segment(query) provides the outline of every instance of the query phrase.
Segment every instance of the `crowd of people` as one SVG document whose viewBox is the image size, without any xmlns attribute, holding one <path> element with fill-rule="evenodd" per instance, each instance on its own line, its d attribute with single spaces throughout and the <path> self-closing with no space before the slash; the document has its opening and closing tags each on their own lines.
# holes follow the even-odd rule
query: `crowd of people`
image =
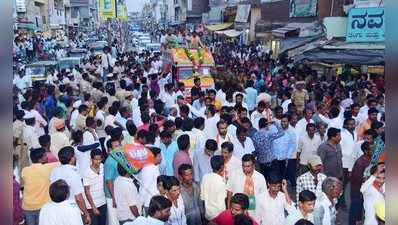
<svg viewBox="0 0 398 225">
<path fill-rule="evenodd" d="M 260 47 L 255 45 L 237 47 L 232 43 L 217 43 L 211 49 L 217 65 L 223 65 L 214 88 L 203 89 L 199 78 L 195 79 L 193 87 L 187 91 L 182 82 L 174 80 L 173 70 L 163 71 L 161 55 L 150 52 L 120 52 L 111 55 L 112 48 L 106 47 L 101 57 L 88 53 L 83 65 L 59 71 L 53 70 L 47 75 L 47 81 L 41 84 L 32 84 L 21 69 L 14 76 L 14 118 L 13 122 L 14 152 L 14 224 L 39 225 L 143 225 L 247 225 L 337 225 L 337 213 L 344 211 L 350 215 L 342 224 L 354 225 L 361 221 L 366 225 L 384 224 L 385 172 L 384 137 L 384 76 L 378 75 L 344 73 L 339 75 L 322 75 L 304 65 L 294 65 L 283 57 L 276 60 Z M 129 144 L 146 147 L 156 159 L 132 175 L 111 155 Z M 162 38 L 166 44 L 171 35 Z M 198 39 L 194 48 L 203 44 Z"/>
</svg>

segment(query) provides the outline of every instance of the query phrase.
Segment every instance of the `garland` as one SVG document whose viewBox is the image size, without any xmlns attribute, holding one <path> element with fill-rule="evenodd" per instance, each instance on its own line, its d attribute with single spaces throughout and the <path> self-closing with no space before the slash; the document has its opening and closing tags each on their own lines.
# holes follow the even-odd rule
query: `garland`
<svg viewBox="0 0 398 225">
<path fill-rule="evenodd" d="M 202 48 L 198 48 L 197 51 L 198 57 L 198 61 L 199 65 L 202 65 L 204 62 L 203 50 Z M 194 58 L 192 53 L 189 49 L 185 48 L 184 49 L 185 53 L 191 62 L 195 65 L 197 65 L 197 64 Z"/>
<path fill-rule="evenodd" d="M 193 62 L 194 62 L 194 59 L 192 54 L 189 49 L 185 48 L 184 47 L 185 53 L 189 59 Z"/>
<path fill-rule="evenodd" d="M 202 48 L 198 48 L 197 51 L 198 52 L 199 64 L 202 65 L 204 61 L 203 59 Z"/>
</svg>

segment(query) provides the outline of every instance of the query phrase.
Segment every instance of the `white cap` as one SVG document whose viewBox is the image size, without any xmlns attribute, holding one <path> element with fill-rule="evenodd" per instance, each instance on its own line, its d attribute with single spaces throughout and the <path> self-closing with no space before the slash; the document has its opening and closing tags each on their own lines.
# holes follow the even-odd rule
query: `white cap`
<svg viewBox="0 0 398 225">
<path fill-rule="evenodd" d="M 30 119 L 35 118 L 34 114 L 30 112 L 25 112 L 25 114 L 23 118 L 24 119 Z"/>
<path fill-rule="evenodd" d="M 74 107 L 72 108 L 79 108 L 82 103 L 82 101 L 80 100 L 76 101 L 75 101 L 72 106 Z"/>
<path fill-rule="evenodd" d="M 113 75 L 114 74 L 111 73 L 107 74 L 107 77 L 113 77 Z"/>
</svg>

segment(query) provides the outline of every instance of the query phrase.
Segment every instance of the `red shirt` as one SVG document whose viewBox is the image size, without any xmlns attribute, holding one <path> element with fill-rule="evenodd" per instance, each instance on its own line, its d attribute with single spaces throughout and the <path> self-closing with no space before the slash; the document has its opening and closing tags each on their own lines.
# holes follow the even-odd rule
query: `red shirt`
<svg viewBox="0 0 398 225">
<path fill-rule="evenodd" d="M 224 210 L 224 211 L 220 213 L 217 217 L 212 220 L 212 221 L 218 225 L 234 225 L 234 223 L 233 216 L 231 210 Z M 258 224 L 253 218 L 249 216 L 252 220 L 253 221 L 253 225 L 258 225 Z"/>
</svg>

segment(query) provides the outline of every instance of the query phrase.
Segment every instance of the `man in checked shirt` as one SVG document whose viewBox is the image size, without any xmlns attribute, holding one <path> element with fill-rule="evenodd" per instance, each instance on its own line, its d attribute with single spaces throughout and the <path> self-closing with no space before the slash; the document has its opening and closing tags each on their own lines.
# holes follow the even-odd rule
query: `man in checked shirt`
<svg viewBox="0 0 398 225">
<path fill-rule="evenodd" d="M 323 165 L 321 159 L 318 155 L 312 155 L 309 160 L 308 162 L 308 166 L 310 170 L 297 178 L 297 185 L 296 189 L 297 197 L 297 203 L 298 201 L 298 195 L 301 191 L 305 190 L 309 190 L 313 192 L 317 195 L 321 193 L 322 193 L 322 183 L 327 177 L 326 175 L 322 173 L 323 167 Z"/>
</svg>

